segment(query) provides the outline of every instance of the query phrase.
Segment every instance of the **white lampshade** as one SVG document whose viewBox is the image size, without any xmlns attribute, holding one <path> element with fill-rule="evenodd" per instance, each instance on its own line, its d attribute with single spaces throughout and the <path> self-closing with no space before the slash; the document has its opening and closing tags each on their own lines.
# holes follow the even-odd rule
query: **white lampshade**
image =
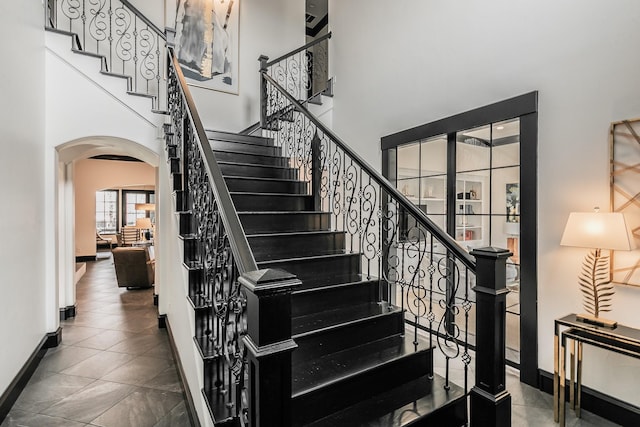
<svg viewBox="0 0 640 427">
<path fill-rule="evenodd" d="M 142 229 L 147 230 L 152 228 L 151 218 L 139 218 L 137 219 L 136 220 L 136 226 L 134 226 L 138 229 Z"/>
<path fill-rule="evenodd" d="M 136 203 L 135 206 L 135 210 L 154 211 L 155 211 L 155 204 L 153 203 Z"/>
<path fill-rule="evenodd" d="M 596 212 L 572 212 L 569 217 L 560 244 L 564 246 L 572 246 L 598 249 L 621 250 L 630 250 L 635 248 L 635 243 L 625 218 L 623 214 L 619 212 L 606 213 Z"/>
<path fill-rule="evenodd" d="M 516 236 L 520 234 L 520 223 L 518 222 L 505 222 L 503 225 L 503 230 L 505 234 L 512 236 Z"/>
</svg>

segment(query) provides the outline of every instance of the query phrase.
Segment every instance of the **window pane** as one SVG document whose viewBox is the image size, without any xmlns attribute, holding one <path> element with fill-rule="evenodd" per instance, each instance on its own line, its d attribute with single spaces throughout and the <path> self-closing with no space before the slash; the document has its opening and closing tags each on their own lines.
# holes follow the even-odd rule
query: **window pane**
<svg viewBox="0 0 640 427">
<path fill-rule="evenodd" d="M 514 222 L 519 222 L 520 208 L 520 187 L 519 183 L 520 175 L 520 167 L 509 167 L 505 168 L 494 169 L 492 175 L 492 215 L 509 216 L 509 221 Z"/>
<path fill-rule="evenodd" d="M 440 175 L 445 175 L 447 166 L 447 138 L 445 134 L 440 136 L 422 141 L 421 145 L 420 162 L 421 176 Z"/>
<path fill-rule="evenodd" d="M 492 167 L 518 166 L 520 162 L 519 156 L 520 148 L 519 136 L 520 132 L 519 119 L 512 120 L 493 124 L 492 139 L 493 152 L 492 155 Z"/>
<path fill-rule="evenodd" d="M 106 190 L 96 192 L 96 228 L 99 233 L 117 233 L 117 208 L 118 190 Z"/>
<path fill-rule="evenodd" d="M 398 146 L 397 153 L 398 179 L 407 178 L 418 177 L 420 170 L 420 143 L 416 143 L 399 147 Z"/>
<path fill-rule="evenodd" d="M 487 125 L 472 129 L 463 131 L 457 133 L 456 156 L 457 171 L 461 172 L 485 169 L 490 168 L 491 127 Z"/>
</svg>

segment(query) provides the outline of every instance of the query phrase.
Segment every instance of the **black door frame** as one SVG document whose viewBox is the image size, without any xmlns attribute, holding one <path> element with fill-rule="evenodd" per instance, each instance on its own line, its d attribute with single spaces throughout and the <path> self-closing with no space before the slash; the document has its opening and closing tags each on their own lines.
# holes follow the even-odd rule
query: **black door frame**
<svg viewBox="0 0 640 427">
<path fill-rule="evenodd" d="M 399 146 L 440 135 L 450 135 L 457 132 L 497 122 L 520 118 L 520 220 L 521 224 L 520 240 L 520 381 L 538 388 L 538 339 L 537 328 L 538 322 L 537 299 L 537 198 L 538 92 L 535 91 L 399 132 L 381 138 L 382 160 L 382 170 L 385 177 L 390 178 L 389 173 L 396 168 L 392 166 L 397 157 L 390 152 Z"/>
</svg>

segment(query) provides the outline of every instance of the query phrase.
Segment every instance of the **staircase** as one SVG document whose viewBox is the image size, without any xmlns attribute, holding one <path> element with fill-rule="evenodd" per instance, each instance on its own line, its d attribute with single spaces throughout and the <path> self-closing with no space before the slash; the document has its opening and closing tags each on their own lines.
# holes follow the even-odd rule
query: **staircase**
<svg viewBox="0 0 640 427">
<path fill-rule="evenodd" d="M 70 30 L 47 29 L 71 37 L 73 52 L 99 59 L 102 74 L 126 80 L 128 94 L 153 99 L 152 111 L 170 115 L 172 124 L 165 124 L 165 140 L 188 287 L 187 298 L 193 310 L 194 345 L 202 361 L 202 394 L 215 426 L 459 426 L 467 424 L 467 396 L 471 403 L 471 421 L 477 425 L 510 425 L 510 396 L 504 389 L 504 284 L 505 262 L 508 252 L 492 249 L 474 251 L 478 265 L 455 242 L 301 105 L 317 102 L 304 72 L 272 71 L 277 67 L 290 71 L 290 63 L 303 64 L 307 45 L 270 63 L 261 56 L 262 105 L 261 128 L 253 126 L 238 134 L 205 130 L 171 50 L 168 56 L 167 112 L 157 110 L 165 88 L 148 84 L 160 81 L 160 72 L 138 78 L 139 61 L 122 63 L 122 73 L 114 71 L 113 57 L 85 51 L 86 39 L 95 38 L 97 50 L 106 48 L 105 40 L 89 32 L 76 33 L 79 3 L 59 11 L 55 0 L 47 0 L 48 24 L 54 28 L 58 11 L 70 17 Z M 468 391 L 470 287 L 478 283 L 476 361 L 493 369 L 476 371 L 476 387 Z M 156 38 L 156 46 L 163 44 L 163 34 L 126 0 L 116 10 L 129 12 Z M 465 376 L 463 388 L 449 380 L 450 362 L 461 359 Z M 142 56 L 158 71 L 162 68 L 159 50 L 147 49 Z M 444 378 L 434 373 L 435 351 L 446 361 Z M 272 76 L 282 76 L 287 87 L 296 89 L 298 97 L 286 92 Z M 438 305 L 443 311 L 438 319 L 433 309 Z M 257 129 L 265 136 L 247 135 Z M 322 92 L 331 96 L 331 84 Z M 132 66 L 133 78 L 124 68 Z"/>
<path fill-rule="evenodd" d="M 209 131 L 207 136 L 223 175 L 259 269 L 282 269 L 297 276 L 303 283 L 292 295 L 291 316 L 292 337 L 298 346 L 292 353 L 292 422 L 294 426 L 421 425 L 460 426 L 466 423 L 466 397 L 463 389 L 451 383 L 446 391 L 443 378 L 433 374 L 433 349 L 425 339 L 406 336 L 403 310 L 382 300 L 380 280 L 364 278 L 361 269 L 361 254 L 348 252 L 345 245 L 346 233 L 330 230 L 330 213 L 314 210 L 313 196 L 308 195 L 308 183 L 298 179 L 299 170 L 289 167 L 289 161 L 270 138 Z M 212 308 L 203 303 L 200 275 L 191 273 L 190 299 L 195 309 L 195 325 L 208 325 L 207 312 Z M 218 367 L 215 353 L 207 344 L 206 328 L 202 328 L 196 338 L 208 370 L 215 371 Z M 214 393 L 209 392 L 205 389 L 215 420 L 231 419 Z M 175 147 L 169 145 L 171 164 L 180 164 Z M 174 182 L 181 182 L 180 169 L 174 166 Z M 185 226 L 183 238 L 193 241 L 190 230 Z M 187 256 L 186 265 L 193 267 L 197 265 Z M 188 253 L 197 258 L 197 252 L 193 246 Z"/>
</svg>

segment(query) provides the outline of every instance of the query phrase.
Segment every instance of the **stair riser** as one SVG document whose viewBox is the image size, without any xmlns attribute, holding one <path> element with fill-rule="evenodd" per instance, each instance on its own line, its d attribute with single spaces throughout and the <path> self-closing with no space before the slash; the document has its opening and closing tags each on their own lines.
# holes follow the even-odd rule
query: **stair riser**
<svg viewBox="0 0 640 427">
<path fill-rule="evenodd" d="M 294 317 L 322 312 L 328 310 L 348 307 L 353 305 L 379 301 L 379 283 L 376 281 L 370 281 L 347 286 L 336 287 L 318 292 L 294 292 L 292 296 L 292 316 Z"/>
<path fill-rule="evenodd" d="M 182 174 L 180 173 L 176 173 L 172 174 L 172 190 L 175 191 L 183 190 L 182 185 Z"/>
<path fill-rule="evenodd" d="M 179 212 L 186 210 L 186 199 L 187 193 L 183 190 L 179 190 L 174 192 L 176 210 L 174 211 Z"/>
<path fill-rule="evenodd" d="M 221 163 L 220 168 L 223 175 L 228 176 L 258 177 L 267 178 L 273 178 L 294 180 L 298 180 L 298 171 L 290 168 L 282 168 L 262 166 L 238 164 L 231 164 Z"/>
<path fill-rule="evenodd" d="M 329 230 L 330 214 L 320 213 L 298 213 L 296 214 L 239 214 L 240 219 L 244 229 L 247 234 L 269 233 L 280 232 L 315 231 Z"/>
<path fill-rule="evenodd" d="M 212 327 L 211 312 L 211 307 L 206 307 L 202 306 L 194 309 L 194 316 L 195 320 L 194 324 L 195 332 L 195 336 L 204 336 L 209 330 L 210 332 Z"/>
<path fill-rule="evenodd" d="M 179 221 L 179 232 L 181 236 L 186 236 L 192 233 L 191 220 L 191 213 L 189 212 L 180 212 L 176 215 L 178 215 Z"/>
<path fill-rule="evenodd" d="M 187 238 L 183 240 L 183 251 L 184 253 L 183 262 L 188 265 L 194 262 L 196 262 L 200 260 L 199 253 L 198 243 L 197 239 L 191 238 Z"/>
<path fill-rule="evenodd" d="M 331 413 L 345 408 L 357 402 L 394 387 L 419 376 L 428 374 L 432 361 L 432 351 L 423 351 L 384 365 L 362 374 L 338 382 L 293 399 L 293 425 L 305 425 L 312 421 Z"/>
<path fill-rule="evenodd" d="M 300 289 L 308 289 L 324 285 L 346 283 L 360 280 L 358 275 L 360 271 L 361 262 L 359 253 L 340 257 L 314 258 L 292 261 L 258 262 L 260 268 L 281 268 L 297 276 L 303 283 Z"/>
<path fill-rule="evenodd" d="M 332 329 L 294 338 L 298 347 L 292 354 L 292 363 L 295 364 L 307 361 L 311 358 L 316 358 L 387 337 L 402 334 L 404 330 L 404 321 L 402 312 L 389 312 L 388 314 L 366 319 L 362 321 L 345 324 Z"/>
<path fill-rule="evenodd" d="M 180 163 L 180 159 L 175 157 L 173 157 L 168 159 L 169 170 L 172 174 L 179 173 L 181 168 Z"/>
<path fill-rule="evenodd" d="M 203 284 L 203 277 L 204 277 L 202 269 L 189 269 L 188 273 L 189 296 L 194 297 L 200 294 L 202 290 Z"/>
<path fill-rule="evenodd" d="M 344 237 L 344 233 L 326 233 L 321 234 L 303 234 L 247 237 L 256 261 L 263 261 L 267 260 L 289 258 L 297 256 L 309 256 L 343 252 L 345 247 Z"/>
<path fill-rule="evenodd" d="M 238 134 L 215 131 L 206 131 L 207 137 L 211 140 L 215 140 L 235 142 L 252 144 L 257 145 L 273 145 L 273 138 L 248 135 L 242 135 Z"/>
<path fill-rule="evenodd" d="M 250 164 L 271 166 L 288 167 L 289 165 L 289 159 L 285 157 L 264 156 L 241 153 L 220 151 L 214 151 L 216 160 L 223 162 L 233 162 Z"/>
<path fill-rule="evenodd" d="M 312 210 L 313 206 L 313 199 L 308 196 L 292 196 L 273 194 L 264 195 L 254 194 L 232 194 L 232 199 L 237 211 L 289 211 Z"/>
<path fill-rule="evenodd" d="M 270 181 L 230 178 L 229 177 L 225 179 L 229 191 L 234 192 L 276 193 L 299 194 L 306 194 L 307 189 L 307 185 L 305 182 L 295 181 Z"/>
<path fill-rule="evenodd" d="M 222 151 L 246 153 L 271 156 L 281 156 L 282 150 L 278 147 L 262 145 L 245 144 L 236 142 L 222 141 L 211 141 L 211 146 L 214 151 Z"/>
</svg>

